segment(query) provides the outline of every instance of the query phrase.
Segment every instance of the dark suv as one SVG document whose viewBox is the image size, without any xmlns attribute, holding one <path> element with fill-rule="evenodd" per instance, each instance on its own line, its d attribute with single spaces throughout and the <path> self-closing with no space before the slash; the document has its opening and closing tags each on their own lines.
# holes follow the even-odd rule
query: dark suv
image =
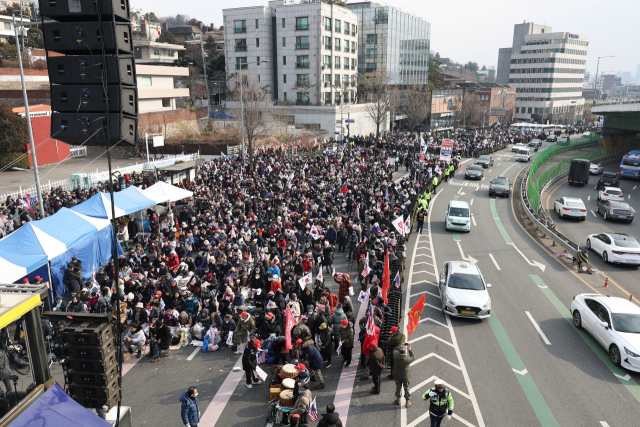
<svg viewBox="0 0 640 427">
<path fill-rule="evenodd" d="M 603 172 L 599 180 L 597 185 L 597 189 L 608 187 L 619 187 L 619 174 L 615 172 Z"/>
<path fill-rule="evenodd" d="M 489 195 L 490 197 L 495 195 L 496 196 L 509 197 L 510 195 L 511 184 L 509 183 L 508 178 L 499 176 L 495 178 L 490 182 Z"/>
</svg>

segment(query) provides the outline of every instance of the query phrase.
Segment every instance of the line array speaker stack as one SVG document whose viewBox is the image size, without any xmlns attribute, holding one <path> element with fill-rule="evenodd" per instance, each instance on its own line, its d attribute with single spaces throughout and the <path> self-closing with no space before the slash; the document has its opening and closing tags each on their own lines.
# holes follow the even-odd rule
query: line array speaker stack
<svg viewBox="0 0 640 427">
<path fill-rule="evenodd" d="M 62 331 L 62 339 L 64 343 L 65 360 L 64 365 L 66 391 L 75 401 L 88 408 L 104 408 L 108 409 L 116 405 L 121 400 L 121 393 L 118 372 L 116 345 L 112 323 L 87 320 L 73 320 L 67 324 Z"/>
<path fill-rule="evenodd" d="M 51 136 L 61 141 L 76 145 L 96 146 L 131 145 L 136 143 L 138 116 L 138 99 L 129 4 L 129 0 L 40 0 L 40 10 L 44 18 L 43 27 L 45 47 L 48 52 L 56 52 L 67 56 L 46 57 L 51 88 L 52 114 L 51 125 Z"/>
</svg>

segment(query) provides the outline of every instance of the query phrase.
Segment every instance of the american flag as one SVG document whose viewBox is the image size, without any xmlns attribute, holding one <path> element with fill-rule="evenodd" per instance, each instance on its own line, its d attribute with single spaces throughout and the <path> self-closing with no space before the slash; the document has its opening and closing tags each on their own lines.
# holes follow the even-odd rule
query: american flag
<svg viewBox="0 0 640 427">
<path fill-rule="evenodd" d="M 319 416 L 318 415 L 316 402 L 316 398 L 314 397 L 309 409 L 309 417 L 311 421 L 315 421 L 318 420 Z"/>
<path fill-rule="evenodd" d="M 266 363 L 266 354 L 267 352 L 263 350 L 258 350 L 257 361 L 258 364 L 261 364 Z"/>
<path fill-rule="evenodd" d="M 369 309 L 369 316 L 367 321 L 366 328 L 367 335 L 371 335 L 374 336 L 375 334 L 375 325 L 374 320 L 373 309 L 372 304 L 370 304 Z"/>
<path fill-rule="evenodd" d="M 396 286 L 398 289 L 401 285 L 401 281 L 399 273 L 399 271 L 398 271 L 394 279 Z"/>
<path fill-rule="evenodd" d="M 369 254 L 367 254 L 366 257 L 364 267 L 362 273 L 362 277 L 365 278 L 368 276 L 369 272 Z"/>
</svg>

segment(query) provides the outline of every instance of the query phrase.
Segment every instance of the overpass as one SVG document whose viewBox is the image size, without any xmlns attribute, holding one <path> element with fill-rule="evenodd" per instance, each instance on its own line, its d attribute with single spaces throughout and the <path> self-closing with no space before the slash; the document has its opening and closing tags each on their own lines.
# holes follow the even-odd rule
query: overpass
<svg viewBox="0 0 640 427">
<path fill-rule="evenodd" d="M 597 115 L 604 116 L 603 133 L 603 137 L 605 148 L 609 148 L 618 144 L 622 144 L 627 140 L 635 139 L 640 130 L 640 102 L 634 102 L 594 105 L 591 110 L 592 114 Z"/>
</svg>

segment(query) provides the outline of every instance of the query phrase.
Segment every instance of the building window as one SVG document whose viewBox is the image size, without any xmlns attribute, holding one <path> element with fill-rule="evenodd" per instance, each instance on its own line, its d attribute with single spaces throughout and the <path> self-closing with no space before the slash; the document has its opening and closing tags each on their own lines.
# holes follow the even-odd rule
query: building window
<svg viewBox="0 0 640 427">
<path fill-rule="evenodd" d="M 332 41 L 331 37 L 325 37 L 325 48 L 330 50 L 332 46 Z"/>
<path fill-rule="evenodd" d="M 331 92 L 326 92 L 325 95 L 325 103 L 327 104 L 331 104 Z"/>
<path fill-rule="evenodd" d="M 283 96 L 284 101 L 287 101 L 287 93 L 285 92 L 284 91 Z"/>
<path fill-rule="evenodd" d="M 287 83 L 287 78 L 286 74 L 283 74 L 283 83 L 287 84 L 285 83 Z"/>
<path fill-rule="evenodd" d="M 368 34 L 366 40 L 366 44 L 371 45 L 377 45 L 377 35 L 375 34 Z"/>
<path fill-rule="evenodd" d="M 256 38 L 256 47 L 258 48 L 260 45 L 259 38 Z"/>
<path fill-rule="evenodd" d="M 286 65 L 286 56 L 283 56 L 283 65 Z"/>
<path fill-rule="evenodd" d="M 532 107 L 529 107 L 528 110 L 528 114 L 531 114 L 532 112 Z"/>
<path fill-rule="evenodd" d="M 247 48 L 246 39 L 236 39 L 235 50 L 237 52 L 246 52 L 247 50 Z"/>
<path fill-rule="evenodd" d="M 356 41 L 352 42 L 351 47 L 351 52 L 354 53 L 356 52 L 356 42 L 354 42 Z"/>
<path fill-rule="evenodd" d="M 309 86 L 309 74 L 297 74 L 296 85 L 297 86 Z"/>
<path fill-rule="evenodd" d="M 5 1 L 1 1 L 0 3 L 0 7 L 6 8 L 7 6 L 7 2 Z"/>
<path fill-rule="evenodd" d="M 347 22 L 345 22 L 344 25 L 344 34 L 349 34 L 350 30 L 350 24 Z"/>
<path fill-rule="evenodd" d="M 353 57 L 351 60 L 351 69 L 354 70 L 355 68 L 355 60 Z"/>
<path fill-rule="evenodd" d="M 377 63 L 366 63 L 365 66 L 365 72 L 375 72 L 377 69 Z"/>
<path fill-rule="evenodd" d="M 325 56 L 325 66 L 326 64 L 327 68 L 331 68 L 332 64 L 332 57 L 330 56 Z"/>
<path fill-rule="evenodd" d="M 284 37 L 282 37 L 282 46 L 285 47 L 286 47 L 286 38 Z"/>
<path fill-rule="evenodd" d="M 245 57 L 236 57 L 236 69 L 247 69 L 247 58 Z"/>
<path fill-rule="evenodd" d="M 260 57 L 257 57 L 257 62 L 256 60 L 258 67 L 260 64 Z"/>
<path fill-rule="evenodd" d="M 332 27 L 331 22 L 331 18 L 325 18 L 325 30 L 330 31 L 331 31 Z"/>
<path fill-rule="evenodd" d="M 309 97 L 307 93 L 302 93 L 298 92 L 297 95 L 297 101 L 302 104 L 308 104 L 309 100 Z"/>
<path fill-rule="evenodd" d="M 256 76 L 258 77 L 258 82 L 262 81 L 260 79 L 260 75 Z"/>
<path fill-rule="evenodd" d="M 341 49 L 341 40 L 339 38 L 335 38 L 335 49 L 336 51 L 340 51 Z"/>
<path fill-rule="evenodd" d="M 309 68 L 309 56 L 297 56 L 296 64 L 296 68 Z"/>
<path fill-rule="evenodd" d="M 377 55 L 377 48 L 366 48 L 366 58 L 369 59 L 376 59 Z"/>
<path fill-rule="evenodd" d="M 341 21 L 339 20 L 335 20 L 335 31 L 337 32 L 341 32 Z"/>
<path fill-rule="evenodd" d="M 350 43 L 348 40 L 344 40 L 344 52 L 348 52 L 349 51 L 349 47 Z"/>
<path fill-rule="evenodd" d="M 5 20 L 4 25 L 4 29 L 7 30 L 11 30 L 12 28 L 12 23 L 10 22 L 6 22 Z"/>
<path fill-rule="evenodd" d="M 340 83 L 340 74 L 335 74 L 334 77 L 334 83 L 337 85 L 341 84 Z"/>
<path fill-rule="evenodd" d="M 234 21 L 235 29 L 235 33 L 246 33 L 246 21 L 244 20 L 237 20 L 239 21 Z"/>
<path fill-rule="evenodd" d="M 340 93 L 338 92 L 334 92 L 334 95 L 335 103 L 338 104 L 340 103 Z"/>
<path fill-rule="evenodd" d="M 351 101 L 352 103 L 355 102 L 355 92 L 353 91 L 349 92 L 351 93 Z"/>
<path fill-rule="evenodd" d="M 299 17 L 297 18 L 296 19 L 296 30 L 308 30 L 308 17 Z"/>
<path fill-rule="evenodd" d="M 336 56 L 335 59 L 335 65 L 336 69 L 339 69 L 340 67 L 340 57 Z"/>
<path fill-rule="evenodd" d="M 282 18 L 282 28 L 285 28 L 285 18 Z"/>
<path fill-rule="evenodd" d="M 142 78 L 141 76 L 142 86 L 152 86 L 152 77 L 148 76 L 143 76 Z"/>
<path fill-rule="evenodd" d="M 308 36 L 303 36 L 301 37 L 296 37 L 296 49 L 308 49 L 309 47 L 309 45 L 308 40 L 309 40 Z"/>
<path fill-rule="evenodd" d="M 170 98 L 162 98 L 162 107 L 168 108 L 166 107 L 171 107 L 171 102 Z"/>
<path fill-rule="evenodd" d="M 255 28 L 258 29 L 259 27 L 259 20 L 257 19 L 255 19 Z"/>
</svg>

